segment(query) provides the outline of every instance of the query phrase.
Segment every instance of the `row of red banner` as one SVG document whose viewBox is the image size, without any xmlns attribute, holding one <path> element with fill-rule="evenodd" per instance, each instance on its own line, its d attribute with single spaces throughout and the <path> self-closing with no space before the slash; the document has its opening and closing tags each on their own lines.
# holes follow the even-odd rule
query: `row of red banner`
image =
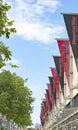
<svg viewBox="0 0 78 130">
<path fill-rule="evenodd" d="M 56 68 L 55 66 L 55 68 L 51 67 L 50 69 L 51 69 L 52 76 L 49 77 L 49 83 L 47 83 L 47 87 L 46 91 L 45 98 L 44 102 L 42 102 L 41 112 L 40 117 L 42 126 L 44 124 L 44 120 L 50 111 L 54 109 L 54 105 L 56 105 L 56 101 L 57 99 L 59 103 L 60 101 L 60 86 L 64 97 L 64 74 L 65 74 L 67 81 L 69 89 L 70 87 L 70 46 L 71 46 L 75 60 L 77 66 L 78 51 L 77 53 L 78 47 L 78 42 L 77 44 L 78 40 L 78 14 L 63 14 L 63 16 L 65 21 L 67 32 L 69 37 L 69 41 L 68 39 L 55 39 L 57 40 L 58 48 L 59 46 L 60 56 L 53 56 Z"/>
</svg>

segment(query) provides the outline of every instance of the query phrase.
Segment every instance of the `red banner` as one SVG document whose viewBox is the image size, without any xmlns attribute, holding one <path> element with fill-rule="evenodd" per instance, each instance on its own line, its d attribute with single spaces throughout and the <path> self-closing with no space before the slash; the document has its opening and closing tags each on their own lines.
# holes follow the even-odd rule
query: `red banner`
<svg viewBox="0 0 78 130">
<path fill-rule="evenodd" d="M 64 69 L 62 63 L 61 56 L 53 56 L 55 64 L 57 71 L 60 83 L 62 92 L 64 96 Z"/>
<path fill-rule="evenodd" d="M 46 102 L 46 107 L 49 113 L 50 111 L 50 105 L 47 93 L 45 94 Z"/>
<path fill-rule="evenodd" d="M 41 112 L 40 117 L 41 124 L 43 127 L 44 123 L 44 117 L 43 119 L 42 114 Z"/>
<path fill-rule="evenodd" d="M 56 68 L 51 68 L 51 70 L 53 77 L 53 84 L 56 90 L 56 92 L 59 100 L 60 94 L 60 84 L 57 72 Z"/>
<path fill-rule="evenodd" d="M 45 116 L 46 110 L 45 106 L 44 105 L 43 103 L 42 108 L 42 115 Z"/>
<path fill-rule="evenodd" d="M 77 14 L 73 13 L 66 14 L 68 13 L 64 14 L 63 15 L 64 19 L 67 31 L 69 38 L 70 42 L 73 52 L 75 59 L 77 67 L 78 70 L 78 68 L 77 61 L 78 63 L 77 58 L 78 60 L 78 14 L 76 13 Z"/>
<path fill-rule="evenodd" d="M 69 70 L 70 62 L 70 51 L 69 40 L 67 40 L 59 39 L 58 41 L 57 39 L 59 49 L 60 51 L 62 63 L 64 68 L 65 74 L 67 78 L 68 86 L 70 86 L 70 68 Z"/>
<path fill-rule="evenodd" d="M 44 117 L 43 112 L 43 108 L 41 106 L 41 111 L 40 118 L 42 126 L 44 125 L 44 120 L 43 115 Z"/>
<path fill-rule="evenodd" d="M 54 107 L 54 98 L 52 93 L 54 93 L 52 91 L 51 84 L 47 84 L 49 94 L 51 103 L 52 105 L 52 110 Z"/>
<path fill-rule="evenodd" d="M 56 90 L 53 84 L 53 77 L 49 76 L 50 86 L 51 84 L 52 93 L 54 100 L 55 106 L 56 104 Z"/>
<path fill-rule="evenodd" d="M 46 106 L 46 101 L 42 101 L 41 106 L 41 111 L 40 116 L 41 124 L 44 125 L 44 121 L 47 115 Z"/>
<path fill-rule="evenodd" d="M 46 101 L 43 101 L 43 106 L 44 116 L 46 113 Z"/>
</svg>

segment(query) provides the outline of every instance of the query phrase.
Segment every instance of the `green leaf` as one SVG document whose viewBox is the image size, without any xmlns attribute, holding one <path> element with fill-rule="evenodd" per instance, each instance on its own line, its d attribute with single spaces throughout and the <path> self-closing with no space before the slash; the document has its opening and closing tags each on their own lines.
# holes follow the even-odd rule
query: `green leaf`
<svg viewBox="0 0 78 130">
<path fill-rule="evenodd" d="M 11 67 L 14 68 L 19 68 L 17 65 L 13 64 L 10 63 Z"/>
<path fill-rule="evenodd" d="M 4 116 L 5 114 L 7 118 L 7 119 L 12 120 L 18 125 L 23 126 L 27 126 L 32 124 L 31 115 L 31 114 L 33 110 L 32 103 L 34 102 L 34 98 L 32 97 L 32 93 L 28 87 L 24 85 L 24 80 L 20 77 L 15 74 L 16 73 L 12 73 L 9 71 L 2 71 L 4 72 L 0 73 L 0 110 Z"/>
</svg>

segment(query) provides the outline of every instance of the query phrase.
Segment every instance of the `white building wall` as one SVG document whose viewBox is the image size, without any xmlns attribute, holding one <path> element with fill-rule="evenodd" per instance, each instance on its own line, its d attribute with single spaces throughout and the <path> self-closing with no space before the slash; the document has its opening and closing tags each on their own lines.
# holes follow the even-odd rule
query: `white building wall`
<svg viewBox="0 0 78 130">
<path fill-rule="evenodd" d="M 73 54 L 71 47 L 70 48 L 70 79 L 71 77 L 70 82 L 71 96 L 74 97 L 78 92 L 78 87 L 77 89 L 78 83 L 78 73 L 76 64 Z"/>
<path fill-rule="evenodd" d="M 64 103 L 65 107 L 70 101 L 70 87 L 68 85 L 67 79 L 64 71 L 64 99 L 65 99 Z"/>
</svg>

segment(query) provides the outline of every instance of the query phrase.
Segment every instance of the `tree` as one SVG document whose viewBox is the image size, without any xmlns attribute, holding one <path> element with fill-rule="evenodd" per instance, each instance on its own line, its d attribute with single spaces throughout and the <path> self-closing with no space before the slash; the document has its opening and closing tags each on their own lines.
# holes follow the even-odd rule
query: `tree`
<svg viewBox="0 0 78 130">
<path fill-rule="evenodd" d="M 14 22 L 14 20 L 11 20 L 11 22 L 7 16 L 7 10 L 8 12 L 10 8 L 11 10 L 11 6 L 6 3 L 3 2 L 3 0 L 0 0 L 0 36 L 5 35 L 7 39 L 8 38 L 9 38 L 11 33 L 15 33 L 16 31 L 16 29 L 14 28 L 12 28 L 12 26 Z"/>
<path fill-rule="evenodd" d="M 11 55 L 12 57 L 11 51 L 9 49 L 4 43 L 0 42 L 0 68 L 1 68 L 6 65 L 5 62 L 9 60 L 11 60 Z"/>
<path fill-rule="evenodd" d="M 32 104 L 34 100 L 34 98 L 32 98 L 32 93 L 28 87 L 26 86 L 25 85 L 23 78 L 20 77 L 15 74 L 5 70 L 6 71 L 1 72 L 0 75 L 0 113 L 1 111 L 2 115 L 6 115 L 6 118 L 9 120 L 11 120 L 17 124 L 21 126 L 27 126 L 32 124 L 31 115 L 31 114 L 33 110 Z M 6 3 L 3 2 L 3 0 L 0 0 L 0 37 L 5 36 L 7 38 L 9 38 L 11 34 L 12 33 L 16 33 L 16 29 L 12 27 L 14 20 L 10 21 L 8 17 L 7 18 L 7 13 L 11 7 L 11 6 Z M 11 58 L 12 54 L 8 47 L 1 41 L 0 42 L 0 68 L 1 70 L 3 66 L 5 66 L 7 61 L 12 59 Z M 13 67 L 18 67 L 15 65 L 10 65 Z"/>
<path fill-rule="evenodd" d="M 4 35 L 5 35 L 6 38 L 9 38 L 11 33 L 16 33 L 16 29 L 12 27 L 12 26 L 14 22 L 14 20 L 10 21 L 8 17 L 7 16 L 7 10 L 8 12 L 11 7 L 11 6 L 6 3 L 3 2 L 3 0 L 0 0 L 0 37 Z M 11 52 L 9 49 L 9 47 L 7 47 L 1 40 L 0 42 L 0 68 L 1 68 L 6 65 L 6 61 L 11 60 L 12 53 Z M 11 65 L 13 67 L 17 67 L 12 65 Z"/>
<path fill-rule="evenodd" d="M 6 115 L 6 118 L 9 120 L 11 120 L 20 126 L 27 126 L 32 124 L 31 115 L 31 114 L 33 110 L 32 104 L 34 100 L 34 98 L 32 98 L 32 93 L 28 87 L 26 86 L 25 85 L 24 81 L 21 77 L 17 76 L 14 72 L 13 74 L 9 71 L 2 71 L 4 72 L 0 73 L 0 113 L 1 111 L 2 115 Z"/>
</svg>

